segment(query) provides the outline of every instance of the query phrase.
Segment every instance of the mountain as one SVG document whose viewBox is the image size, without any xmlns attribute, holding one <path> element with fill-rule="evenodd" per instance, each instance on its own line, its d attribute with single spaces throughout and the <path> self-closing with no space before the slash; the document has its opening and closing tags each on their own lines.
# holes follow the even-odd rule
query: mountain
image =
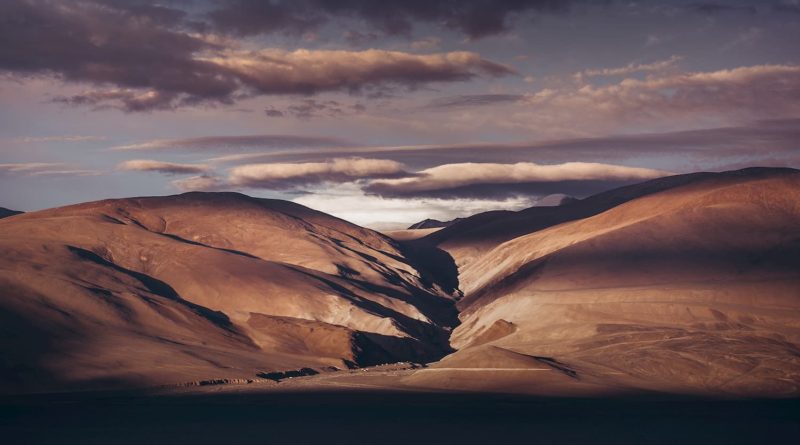
<svg viewBox="0 0 800 445">
<path fill-rule="evenodd" d="M 536 207 L 544 207 L 559 206 L 567 204 L 578 200 L 577 198 L 564 194 L 552 194 L 544 197 L 538 200 L 535 204 Z"/>
<path fill-rule="evenodd" d="M 301 375 L 335 367 L 339 369 L 402 361 L 427 362 L 423 369 L 344 373 L 302 380 L 309 388 L 366 387 L 423 391 L 474 391 L 566 396 L 665 394 L 752 397 L 800 395 L 800 184 L 800 170 L 755 168 L 731 172 L 679 175 L 623 187 L 563 205 L 478 214 L 416 239 L 398 240 L 290 202 L 251 198 L 237 193 L 190 193 L 174 196 L 108 200 L 27 213 L 0 221 L 0 389 L 14 392 L 164 385 L 219 379 L 249 379 L 266 375 Z"/>
<path fill-rule="evenodd" d="M 429 229 L 445 227 L 449 226 L 453 224 L 462 220 L 464 218 L 457 218 L 452 220 L 446 221 L 442 221 L 434 219 L 426 219 L 417 223 L 413 224 L 406 229 L 408 230 L 412 230 Z"/>
<path fill-rule="evenodd" d="M 450 352 L 446 336 L 457 321 L 452 299 L 413 258 L 406 256 L 391 238 L 287 201 L 256 199 L 233 193 L 190 193 L 177 196 L 107 200 L 30 213 L 0 220 L 0 323 L 1 375 L 3 387 L 42 389 L 129 386 L 177 383 L 214 377 L 252 378 L 259 373 L 323 366 L 343 367 L 405 360 L 430 361 Z"/>
<path fill-rule="evenodd" d="M 405 230 L 418 230 L 439 228 L 448 227 L 464 220 L 466 218 L 456 218 L 448 221 L 442 221 L 434 219 L 426 219 L 411 225 Z M 535 207 L 551 207 L 564 205 L 578 200 L 571 196 L 563 194 L 552 194 L 544 197 L 536 202 Z"/>
<path fill-rule="evenodd" d="M 461 323 L 454 331 L 450 342 L 457 351 L 433 366 L 447 372 L 418 372 L 409 382 L 419 386 L 455 389 L 507 390 L 518 387 L 539 393 L 582 394 L 639 391 L 708 395 L 800 395 L 800 220 L 800 172 L 788 169 L 750 169 L 717 174 L 707 173 L 671 177 L 611 191 L 560 208 L 562 213 L 541 213 L 537 208 L 515 213 L 494 213 L 471 218 L 450 227 L 444 246 L 455 246 L 455 253 L 466 251 L 469 240 L 479 244 L 474 259 L 460 266 L 459 285 L 466 296 L 458 302 Z"/>
<path fill-rule="evenodd" d="M 24 213 L 22 212 L 13 210 L 2 207 L 0 207 L 0 219 L 19 214 Z"/>
<path fill-rule="evenodd" d="M 759 178 L 757 177 L 797 173 L 796 170 L 787 168 L 752 168 L 720 173 L 696 173 L 666 177 L 615 189 L 578 200 L 568 200 L 560 206 L 536 206 L 519 211 L 492 211 L 476 214 L 422 238 L 417 242 L 437 246 L 451 254 L 459 266 L 463 266 L 504 242 L 540 230 L 559 224 L 593 216 L 634 199 L 707 179 L 720 181 Z"/>
</svg>

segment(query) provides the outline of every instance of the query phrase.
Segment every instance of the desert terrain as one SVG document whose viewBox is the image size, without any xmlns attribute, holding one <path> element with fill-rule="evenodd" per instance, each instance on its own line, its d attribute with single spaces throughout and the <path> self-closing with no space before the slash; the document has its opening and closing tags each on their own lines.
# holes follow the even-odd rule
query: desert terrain
<svg viewBox="0 0 800 445">
<path fill-rule="evenodd" d="M 521 434 L 538 424 L 543 441 L 561 435 L 569 442 L 592 433 L 588 422 L 576 436 L 557 431 L 558 418 L 616 410 L 628 419 L 596 428 L 645 443 L 693 442 L 668 430 L 669 419 L 684 423 L 700 422 L 725 431 L 702 443 L 754 439 L 730 424 L 763 413 L 755 422 L 778 437 L 797 433 L 800 372 L 800 172 L 792 169 L 750 169 L 667 177 L 552 206 L 478 214 L 441 227 L 379 233 L 290 202 L 252 198 L 238 193 L 202 193 L 99 201 L 7 216 L 0 220 L 0 289 L 2 424 L 9 434 L 37 438 L 36 422 L 52 418 L 67 438 L 92 430 L 99 444 L 105 436 L 83 415 L 114 424 L 116 416 L 129 416 L 146 431 L 156 428 L 159 411 L 185 410 L 189 424 L 173 424 L 171 435 L 190 424 L 204 432 L 201 420 L 228 408 L 235 412 L 221 422 L 243 434 L 253 430 L 251 404 L 283 425 L 275 437 L 288 437 L 304 416 L 318 428 L 337 422 L 331 403 L 362 414 L 379 405 L 372 431 L 384 430 L 402 410 L 410 423 L 436 437 L 450 421 L 458 424 L 464 441 L 475 442 L 467 423 L 487 434 L 494 427 Z M 56 406 L 72 406 L 73 414 L 51 415 Z M 387 443 L 412 440 L 402 432 Z M 330 430 L 344 435 L 345 422 Z M 327 437 L 317 430 L 308 439 Z M 635 420 L 646 430 L 630 429 Z"/>
</svg>

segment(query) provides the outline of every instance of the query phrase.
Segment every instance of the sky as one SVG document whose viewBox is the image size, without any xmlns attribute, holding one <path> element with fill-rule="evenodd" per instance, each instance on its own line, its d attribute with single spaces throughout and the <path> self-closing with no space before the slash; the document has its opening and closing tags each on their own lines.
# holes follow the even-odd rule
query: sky
<svg viewBox="0 0 800 445">
<path fill-rule="evenodd" d="M 193 191 L 236 191 L 259 197 L 288 199 L 369 227 L 400 227 L 426 218 L 449 219 L 492 209 L 529 208 L 553 193 L 584 197 L 610 188 L 672 174 L 763 166 L 800 167 L 800 2 L 796 0 L 668 1 L 558 0 L 292 0 L 160 0 L 3 0 L 0 4 L 0 206 L 27 211 L 107 198 L 174 194 Z"/>
</svg>

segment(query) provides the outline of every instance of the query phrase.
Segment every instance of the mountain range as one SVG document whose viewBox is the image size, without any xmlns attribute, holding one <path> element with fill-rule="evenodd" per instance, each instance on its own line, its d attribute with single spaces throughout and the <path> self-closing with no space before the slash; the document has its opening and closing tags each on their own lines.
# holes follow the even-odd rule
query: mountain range
<svg viewBox="0 0 800 445">
<path fill-rule="evenodd" d="M 685 394 L 792 395 L 800 394 L 800 189 L 800 170 L 773 168 L 756 168 L 720 173 L 699 173 L 666 177 L 551 206 L 476 214 L 437 230 L 396 239 L 291 202 L 253 198 L 237 193 L 190 193 L 174 196 L 106 200 L 8 216 L 0 220 L 0 376 L 4 392 L 146 387 L 221 378 L 243 380 L 304 369 L 322 373 L 397 362 L 427 363 L 389 385 L 426 389 L 582 395 L 641 392 Z"/>
</svg>

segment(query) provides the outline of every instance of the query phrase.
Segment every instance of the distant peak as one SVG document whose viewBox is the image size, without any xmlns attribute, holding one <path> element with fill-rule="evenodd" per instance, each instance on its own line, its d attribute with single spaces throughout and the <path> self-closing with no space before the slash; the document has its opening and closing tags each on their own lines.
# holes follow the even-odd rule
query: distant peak
<svg viewBox="0 0 800 445">
<path fill-rule="evenodd" d="M 446 227 L 451 225 L 457 222 L 462 220 L 464 218 L 457 218 L 452 220 L 446 221 L 442 221 L 434 219 L 426 219 L 422 221 L 415 223 L 408 227 L 408 230 L 421 229 L 426 229 Z"/>
<path fill-rule="evenodd" d="M 0 219 L 24 213 L 24 212 L 8 209 L 9 208 L 0 207 Z"/>
<path fill-rule="evenodd" d="M 536 202 L 535 207 L 548 207 L 561 206 L 577 200 L 577 199 L 571 196 L 562 193 L 558 193 L 545 196 Z"/>
</svg>

